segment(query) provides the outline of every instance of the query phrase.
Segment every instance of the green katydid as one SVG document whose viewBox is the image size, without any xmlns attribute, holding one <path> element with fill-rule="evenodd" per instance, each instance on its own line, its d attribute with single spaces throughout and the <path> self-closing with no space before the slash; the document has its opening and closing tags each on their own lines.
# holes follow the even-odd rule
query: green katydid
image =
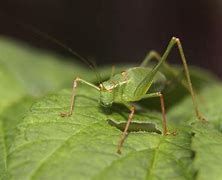
<svg viewBox="0 0 222 180">
<path fill-rule="evenodd" d="M 69 112 L 63 112 L 59 114 L 63 117 L 72 115 L 74 108 L 74 101 L 76 93 L 76 89 L 79 82 L 87 85 L 99 91 L 100 93 L 100 104 L 103 106 L 108 107 L 115 103 L 120 103 L 125 105 L 130 111 L 127 123 L 118 143 L 117 152 L 120 153 L 125 139 L 127 135 L 127 132 L 134 115 L 135 111 L 135 107 L 130 103 L 137 101 L 150 98 L 159 97 L 161 106 L 162 113 L 162 117 L 163 135 L 167 135 L 171 133 L 169 133 L 167 127 L 166 114 L 165 110 L 163 94 L 161 92 L 162 89 L 160 87 L 154 88 L 153 84 L 158 83 L 162 83 L 166 80 L 164 75 L 159 71 L 161 66 L 165 66 L 169 70 L 175 75 L 175 70 L 165 62 L 172 48 L 177 45 L 181 58 L 186 76 L 187 82 L 182 81 L 182 83 L 189 91 L 191 95 L 194 108 L 197 118 L 201 121 L 206 121 L 200 113 L 196 102 L 195 95 L 192 85 L 190 77 L 189 71 L 186 60 L 180 40 L 177 38 L 173 37 L 170 41 L 164 54 L 161 56 L 153 50 L 147 55 L 145 59 L 139 67 L 130 68 L 120 73 L 113 76 L 108 80 L 101 83 L 97 86 L 82 79 L 78 77 L 74 80 L 73 85 L 70 108 Z M 152 68 L 147 67 L 149 62 L 152 58 L 156 58 L 158 61 L 157 65 Z M 152 89 L 151 93 L 148 92 Z"/>
<path fill-rule="evenodd" d="M 135 111 L 135 107 L 131 103 L 141 100 L 155 97 L 159 97 L 161 106 L 162 116 L 163 135 L 167 135 L 171 133 L 169 133 L 167 127 L 166 115 L 163 95 L 161 92 L 164 86 L 159 86 L 159 84 L 164 84 L 166 80 L 165 76 L 159 71 L 162 66 L 168 70 L 173 76 L 177 76 L 177 71 L 168 64 L 166 62 L 168 56 L 174 46 L 177 45 L 184 69 L 187 81 L 182 80 L 181 84 L 190 92 L 196 116 L 201 122 L 206 122 L 205 118 L 201 114 L 199 110 L 196 102 L 194 90 L 192 84 L 190 77 L 189 71 L 186 60 L 183 50 L 182 45 L 179 39 L 180 38 L 172 37 L 162 57 L 155 51 L 150 51 L 139 67 L 134 67 L 113 76 L 113 68 L 111 78 L 107 81 L 101 83 L 97 86 L 78 77 L 74 79 L 70 105 L 70 110 L 67 112 L 63 112 L 59 115 L 63 117 L 70 116 L 73 114 L 74 107 L 74 103 L 78 81 L 93 88 L 100 92 L 100 103 L 102 106 L 109 107 L 114 103 L 120 103 L 126 106 L 130 111 L 126 125 L 120 139 L 117 149 L 117 153 L 121 153 L 121 149 L 127 134 L 128 129 L 133 118 Z M 19 21 L 15 22 L 22 27 L 29 29 L 33 32 L 49 40 L 62 47 L 81 60 L 85 63 L 92 69 L 96 72 L 97 77 L 98 79 L 99 75 L 93 65 L 89 61 L 78 54 L 65 44 L 53 37 L 29 25 L 23 23 Z M 148 64 L 151 59 L 155 59 L 158 60 L 157 65 L 152 68 L 148 68 Z M 151 86 L 157 84 L 158 86 Z"/>
</svg>

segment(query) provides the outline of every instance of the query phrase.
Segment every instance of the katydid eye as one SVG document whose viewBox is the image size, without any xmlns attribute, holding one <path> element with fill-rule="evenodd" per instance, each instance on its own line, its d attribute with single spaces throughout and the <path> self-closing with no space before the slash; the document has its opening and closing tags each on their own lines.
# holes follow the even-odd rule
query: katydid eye
<svg viewBox="0 0 222 180">
<path fill-rule="evenodd" d="M 104 88 L 105 87 L 101 84 L 99 84 L 99 87 L 102 91 Z"/>
</svg>

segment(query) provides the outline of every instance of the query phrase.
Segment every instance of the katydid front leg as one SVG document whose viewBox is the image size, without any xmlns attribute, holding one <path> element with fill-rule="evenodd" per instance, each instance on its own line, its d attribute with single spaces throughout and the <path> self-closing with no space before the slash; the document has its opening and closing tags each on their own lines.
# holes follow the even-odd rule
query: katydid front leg
<svg viewBox="0 0 222 180">
<path fill-rule="evenodd" d="M 128 119 L 128 120 L 125 127 L 123 132 L 120 138 L 119 145 L 118 143 L 117 149 L 117 153 L 120 154 L 121 154 L 121 150 L 124 142 L 127 136 L 128 130 L 129 127 L 133 118 L 133 116 L 135 112 L 135 107 L 133 106 L 126 106 L 130 109 L 130 113 Z"/>
<path fill-rule="evenodd" d="M 61 112 L 60 115 L 62 117 L 67 117 L 72 115 L 74 108 L 74 102 L 76 94 L 76 90 L 78 83 L 79 82 L 80 82 L 100 91 L 100 88 L 96 86 L 95 85 L 88 82 L 84 80 L 77 77 L 73 82 L 72 95 L 71 94 L 70 105 L 70 110 L 67 112 Z"/>
</svg>

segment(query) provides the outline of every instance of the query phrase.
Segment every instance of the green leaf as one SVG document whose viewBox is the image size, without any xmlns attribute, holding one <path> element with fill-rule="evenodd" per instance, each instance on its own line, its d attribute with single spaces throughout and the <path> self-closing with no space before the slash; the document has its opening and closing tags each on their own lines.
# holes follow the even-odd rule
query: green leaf
<svg viewBox="0 0 222 180">
<path fill-rule="evenodd" d="M 0 90 L 0 99 L 1 97 L 0 106 L 0 114 L 6 107 L 10 106 L 11 103 L 18 101 L 21 97 L 25 96 L 26 93 L 22 85 L 18 84 L 17 82 L 11 74 L 6 70 L 5 66 L 3 66 L 0 62 L 0 79 L 1 83 Z"/>
<path fill-rule="evenodd" d="M 221 107 L 222 99 L 221 92 L 222 88 L 222 84 L 214 84 L 216 85 L 212 85 L 205 89 L 200 95 L 202 98 L 202 104 L 203 104 L 202 108 L 202 112 L 206 112 L 205 115 L 207 119 L 211 122 L 214 127 L 215 128 L 221 132 L 222 132 L 222 111 L 220 107 Z"/>
<path fill-rule="evenodd" d="M 75 105 L 75 110 L 74 115 L 68 118 L 61 118 L 58 113 L 67 109 L 70 95 L 70 91 L 63 91 L 58 94 L 52 95 L 35 104 L 30 112 L 19 126 L 18 133 L 10 148 L 8 159 L 8 174 L 11 179 L 102 179 L 109 179 L 113 178 L 120 179 L 143 179 L 147 178 L 162 179 L 170 178 L 185 179 L 192 179 L 194 173 L 190 167 L 190 163 L 192 159 L 192 152 L 190 149 L 190 135 L 186 133 L 182 133 L 177 136 L 170 136 L 164 137 L 160 134 L 143 132 L 131 133 L 125 142 L 122 155 L 118 155 L 116 152 L 117 145 L 121 131 L 112 126 L 108 125 L 107 120 L 110 116 L 103 113 L 97 102 L 99 93 L 91 89 L 80 87 Z M 116 114 L 114 119 L 123 117 Z M 134 118 L 141 117 L 147 118 L 146 116 L 138 115 Z"/>
<path fill-rule="evenodd" d="M 7 163 L 7 158 L 10 145 L 13 141 L 17 132 L 16 127 L 17 124 L 21 122 L 23 118 L 25 113 L 28 112 L 28 111 L 30 107 L 33 102 L 33 99 L 31 98 L 24 98 L 18 102 L 13 104 L 2 112 L 0 116 L 0 163 L 0 178 L 2 178 L 7 175 L 6 174 L 8 164 Z"/>
<path fill-rule="evenodd" d="M 22 121 L 25 113 L 28 111 L 35 98 L 45 95 L 47 93 L 66 87 L 72 87 L 72 80 L 81 72 L 86 79 L 92 79 L 92 74 L 77 64 L 76 65 L 66 62 L 61 63 L 59 60 L 61 57 L 53 55 L 49 55 L 49 53 L 38 52 L 36 49 L 33 49 L 22 43 L 16 43 L 6 38 L 0 38 L 0 79 L 1 83 L 0 90 L 0 161 L 0 177 L 4 176 L 3 172 L 7 171 L 7 158 L 10 145 L 14 139 L 14 134 L 16 134 L 16 125 Z"/>
<path fill-rule="evenodd" d="M 222 113 L 221 109 L 222 97 L 221 95 L 222 87 L 220 83 L 216 84 L 212 84 L 206 88 L 202 90 L 202 91 L 198 96 L 200 108 L 201 112 L 208 121 L 209 122 L 205 124 L 201 123 L 193 123 L 197 120 L 194 115 L 194 111 L 191 111 L 190 105 L 192 102 L 190 98 L 185 99 L 174 108 L 168 114 L 173 121 L 178 125 L 178 119 L 184 115 L 185 119 L 181 124 L 192 123 L 192 131 L 194 133 L 194 137 L 192 139 L 192 149 L 195 153 L 194 160 L 193 164 L 197 174 L 195 179 L 201 180 L 208 179 L 215 180 L 222 179 L 222 175 L 221 171 L 222 163 L 221 165 L 222 159 Z M 189 128 L 185 131 L 190 131 L 191 128 Z"/>
<path fill-rule="evenodd" d="M 195 124 L 193 128 L 193 133 L 194 131 L 195 135 L 192 142 L 192 148 L 195 152 L 194 166 L 196 169 L 198 173 L 197 174 L 197 178 L 195 179 L 202 180 L 210 180 L 208 179 L 215 180 L 222 179 L 222 173 L 221 169 L 222 165 L 222 135 L 220 132 L 213 128 L 208 124 Z"/>
<path fill-rule="evenodd" d="M 197 95 L 196 93 L 196 97 L 200 111 L 202 114 L 214 127 L 215 128 L 221 132 L 222 132 L 222 111 L 220 107 L 222 102 L 222 98 L 221 93 L 222 87 L 221 83 L 210 83 L 207 87 L 202 89 Z M 193 107 L 192 106 L 192 99 L 188 96 L 181 101 L 177 103 L 176 102 L 174 107 L 168 111 L 168 115 L 171 120 L 172 121 L 176 124 L 189 124 L 193 122 L 196 122 L 195 112 Z M 182 118 L 183 116 L 183 120 L 179 120 Z"/>
<path fill-rule="evenodd" d="M 7 163 L 7 156 L 5 140 L 5 135 L 4 133 L 2 121 L 0 121 L 0 179 L 2 179 L 5 175 L 6 177 Z"/>
</svg>

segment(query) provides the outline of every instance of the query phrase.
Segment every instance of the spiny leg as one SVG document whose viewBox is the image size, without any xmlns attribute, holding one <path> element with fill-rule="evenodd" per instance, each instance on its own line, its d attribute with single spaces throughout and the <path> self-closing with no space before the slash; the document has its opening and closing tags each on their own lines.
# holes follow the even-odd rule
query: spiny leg
<svg viewBox="0 0 222 180">
<path fill-rule="evenodd" d="M 161 61 L 161 56 L 157 51 L 153 50 L 151 50 L 147 55 L 143 61 L 142 62 L 140 66 L 147 67 L 145 66 L 149 66 L 148 65 L 151 60 L 157 60 L 158 62 Z M 171 67 L 171 65 L 166 62 L 162 62 L 164 68 L 175 77 L 180 73 L 175 69 L 176 68 Z"/>
<path fill-rule="evenodd" d="M 166 70 L 167 71 L 171 74 L 172 74 L 173 77 L 185 88 L 190 92 L 190 89 L 186 81 L 178 79 L 178 74 L 179 76 L 181 72 L 180 72 L 174 68 L 169 64 L 167 62 L 163 62 L 163 66 Z M 148 67 L 149 62 L 152 60 L 157 60 L 159 62 L 161 60 L 161 56 L 157 51 L 153 50 L 151 50 L 146 56 L 144 60 L 142 62 L 140 66 L 146 67 L 147 65 Z"/>
<path fill-rule="evenodd" d="M 159 61 L 160 61 L 161 57 L 161 56 L 157 51 L 153 50 L 152 50 L 149 52 L 148 53 L 145 58 L 140 65 L 141 66 L 146 67 L 151 60 L 154 59 L 155 61 L 155 59 Z"/>
<path fill-rule="evenodd" d="M 174 38 L 174 40 L 176 43 L 179 50 L 179 51 L 181 58 L 182 61 L 184 66 L 185 74 L 187 78 L 188 85 L 190 90 L 191 95 L 193 104 L 195 109 L 196 117 L 197 115 L 198 119 L 204 122 L 206 122 L 206 120 L 201 114 L 199 110 L 196 102 L 195 95 L 192 84 L 190 77 L 189 69 L 188 68 L 187 63 L 183 49 L 182 45 L 179 39 L 178 38 Z"/>
<path fill-rule="evenodd" d="M 164 64 L 167 59 L 168 56 L 174 46 L 177 45 L 183 65 L 184 68 L 187 81 L 188 84 L 187 85 L 189 89 L 192 99 L 193 104 L 197 118 L 202 121 L 206 121 L 204 117 L 201 114 L 199 110 L 196 102 L 195 95 L 192 84 L 190 77 L 190 75 L 186 60 L 181 43 L 179 39 L 174 37 L 173 37 L 169 43 L 166 50 L 160 60 L 158 64 L 155 66 L 150 74 L 152 75 L 150 76 L 154 76 L 156 73 L 160 68 L 162 64 Z"/>
<path fill-rule="evenodd" d="M 118 144 L 117 151 L 118 154 L 121 154 L 121 149 L 126 138 L 128 129 L 132 120 L 133 116 L 135 112 L 135 107 L 133 106 L 130 107 L 130 112 L 127 123 L 126 124 L 125 128 L 120 138 L 120 140 Z"/>
<path fill-rule="evenodd" d="M 72 95 L 71 94 L 70 105 L 70 110 L 67 112 L 61 112 L 60 115 L 62 117 L 67 117 L 72 115 L 74 108 L 74 102 L 76 94 L 76 90 L 78 83 L 79 82 L 80 82 L 96 89 L 99 91 L 100 91 L 100 88 L 84 80 L 77 77 L 73 82 Z"/>
</svg>

